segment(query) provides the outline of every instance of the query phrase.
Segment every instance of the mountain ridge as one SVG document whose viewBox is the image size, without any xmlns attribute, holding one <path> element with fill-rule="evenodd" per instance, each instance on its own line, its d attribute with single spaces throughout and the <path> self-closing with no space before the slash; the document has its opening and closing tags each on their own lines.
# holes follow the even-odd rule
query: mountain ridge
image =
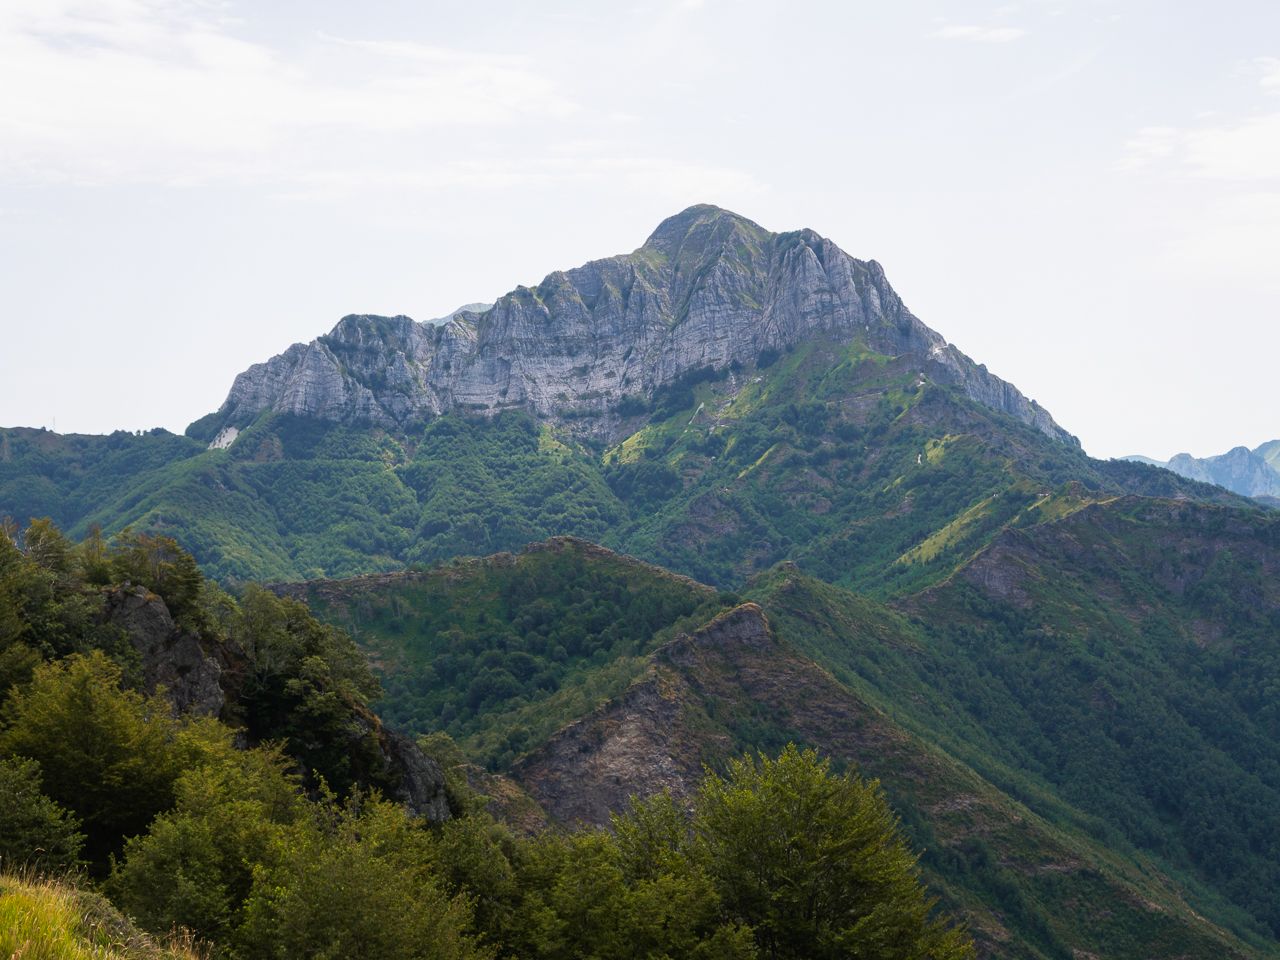
<svg viewBox="0 0 1280 960">
<path fill-rule="evenodd" d="M 441 322 L 420 323 L 405 316 L 347 315 L 328 333 L 307 344 L 300 343 L 238 375 L 220 410 L 194 423 L 187 433 L 207 441 L 268 411 L 393 428 L 456 411 L 489 415 L 516 408 L 573 427 L 575 432 L 611 441 L 625 435 L 627 401 L 647 397 L 699 369 L 724 370 L 815 337 L 863 341 L 876 352 L 915 357 L 921 374 L 960 388 L 973 400 L 1009 414 L 1075 447 L 1079 441 L 1056 423 L 1049 412 L 969 358 L 910 313 L 876 261 L 859 261 L 810 229 L 775 234 L 740 216 L 710 205 L 696 205 L 662 221 L 638 250 L 548 274 L 536 287 L 518 286 L 484 310 L 463 308 Z"/>
<path fill-rule="evenodd" d="M 1159 461 L 1145 456 L 1133 455 L 1123 459 L 1166 469 L 1189 479 L 1214 484 L 1241 495 L 1256 498 L 1280 498 L 1280 440 L 1271 440 L 1253 449 L 1239 445 L 1222 454 L 1200 458 L 1185 452 L 1176 455 L 1167 461 Z"/>
<path fill-rule="evenodd" d="M 1021 754 L 1034 744 L 1051 753 L 1059 739 L 1048 718 L 1079 700 L 1088 714 L 1070 733 L 1079 781 L 1111 782 L 1105 753 L 1122 681 L 1111 660 L 1096 680 L 1074 678 L 1077 638 L 1052 639 L 1051 632 L 992 634 L 1006 650 L 985 663 L 964 665 L 948 625 L 974 615 L 963 581 L 887 604 L 813 579 L 788 562 L 773 567 L 736 593 L 719 592 L 580 539 L 558 538 L 511 554 L 454 562 L 425 573 L 284 585 L 279 588 L 355 634 L 386 671 L 387 710 L 433 728 L 440 722 L 470 758 L 489 767 L 488 778 L 563 825 L 606 823 L 630 798 L 668 790 L 683 803 L 707 763 L 714 768 L 742 749 L 770 749 L 789 741 L 813 745 L 881 782 L 921 849 L 928 880 L 968 922 L 983 956 L 1042 958 L 1076 955 L 1213 957 L 1254 954 L 1230 934 L 1240 917 L 1196 881 L 1187 865 L 1150 840 L 1134 845 L 1099 818 L 1096 797 L 1052 783 L 1052 771 Z M 1204 537 L 1183 567 L 1168 572 L 1168 588 L 1201 589 L 1218 545 L 1245 556 L 1255 536 L 1214 507 L 1115 499 L 1048 524 L 1017 555 L 997 545 L 983 552 L 1015 572 L 1035 542 L 1073 541 L 1100 525 L 1159 522 L 1139 560 L 1144 570 L 1177 551 L 1158 541 L 1176 533 L 1180 516 Z M 500 647 L 512 671 L 538 646 L 522 630 L 539 621 L 553 623 L 577 668 L 554 688 L 531 680 L 512 698 L 480 707 L 483 729 L 457 704 L 415 698 L 415 690 L 437 691 L 458 668 L 448 651 L 469 649 L 482 664 Z M 700 593 L 708 605 L 675 607 L 636 632 L 624 650 L 608 639 L 616 618 L 589 612 L 615 595 L 617 580 L 597 575 L 606 569 L 648 579 L 663 587 Z M 1035 669 L 1061 679 L 1026 742 L 985 730 L 985 711 L 1011 717 L 1043 696 Z M 1215 652 L 1170 640 L 1167 656 L 1211 660 Z M 1127 599 L 1104 597 L 1092 617 L 1131 613 Z M 1196 766 L 1215 749 L 1187 742 L 1187 766 Z M 1268 554 L 1256 581 L 1272 596 Z M 1046 602 L 1079 604 L 1078 595 L 1049 593 Z M 1027 659 L 1015 670 L 999 670 L 1028 645 Z M 1117 653 L 1126 661 L 1141 654 L 1117 640 Z M 1098 555 L 1124 566 L 1113 545 Z M 649 631 L 689 609 L 678 625 Z M 946 611 L 932 617 L 920 603 Z"/>
</svg>

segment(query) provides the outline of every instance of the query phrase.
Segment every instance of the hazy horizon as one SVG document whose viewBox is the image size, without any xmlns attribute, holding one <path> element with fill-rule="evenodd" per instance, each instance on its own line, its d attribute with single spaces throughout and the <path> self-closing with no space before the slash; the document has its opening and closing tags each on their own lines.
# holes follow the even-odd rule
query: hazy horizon
<svg viewBox="0 0 1280 960">
<path fill-rule="evenodd" d="M 778 231 L 810 226 L 856 257 L 878 260 L 910 310 L 963 351 L 1038 401 L 1095 456 L 1206 456 L 1280 437 L 1272 395 L 1280 336 L 1280 9 L 1258 2 L 1217 7 L 1114 1 L 873 5 L 652 2 L 609 11 L 582 2 L 433 9 L 406 3 L 251 3 L 195 0 L 13 0 L 0 8 L 0 83 L 10 93 L 0 112 L 0 277 L 9 296 L 0 364 L 0 424 L 93 433 L 163 427 L 176 432 L 221 404 L 236 372 L 327 331 L 346 313 L 406 314 L 425 321 L 589 260 L 633 250 L 662 219 L 694 203 L 715 203 Z"/>
</svg>

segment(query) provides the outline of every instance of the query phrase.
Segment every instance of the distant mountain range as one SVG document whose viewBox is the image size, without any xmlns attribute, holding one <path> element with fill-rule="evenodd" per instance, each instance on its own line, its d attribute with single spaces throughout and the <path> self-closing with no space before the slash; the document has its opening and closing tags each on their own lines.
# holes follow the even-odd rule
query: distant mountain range
<svg viewBox="0 0 1280 960">
<path fill-rule="evenodd" d="M 1166 462 L 1142 456 L 1131 456 L 1124 459 L 1167 469 L 1187 478 L 1217 485 L 1241 495 L 1273 501 L 1280 497 L 1280 440 L 1271 440 L 1252 450 L 1240 445 L 1221 455 L 1198 458 L 1182 452 Z"/>
</svg>

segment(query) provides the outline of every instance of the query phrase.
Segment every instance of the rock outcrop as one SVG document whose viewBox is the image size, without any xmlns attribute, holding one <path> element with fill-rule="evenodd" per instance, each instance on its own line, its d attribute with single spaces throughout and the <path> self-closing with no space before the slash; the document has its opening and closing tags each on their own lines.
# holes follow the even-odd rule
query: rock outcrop
<svg viewBox="0 0 1280 960">
<path fill-rule="evenodd" d="M 729 738 L 689 719 L 690 710 L 698 712 L 699 695 L 684 671 L 695 665 L 701 650 L 715 658 L 736 661 L 749 651 L 757 654 L 775 645 L 762 609 L 752 602 L 725 613 L 691 635 L 680 635 L 658 651 L 646 672 L 620 696 L 558 732 L 549 742 L 517 764 L 513 775 L 551 817 L 563 823 L 607 824 L 611 814 L 624 810 L 632 796 L 644 798 L 667 789 L 677 798 L 689 795 L 702 777 L 702 760 L 729 749 Z"/>
<path fill-rule="evenodd" d="M 1216 484 L 1234 492 L 1247 496 L 1280 496 L 1280 474 L 1262 458 L 1244 446 L 1239 446 L 1222 455 L 1200 459 L 1185 453 L 1176 456 L 1167 463 L 1167 468 L 1187 478 Z"/>
<path fill-rule="evenodd" d="M 402 787 L 393 797 L 405 804 L 411 812 L 434 822 L 439 822 L 450 818 L 452 814 L 446 792 L 444 775 L 437 762 L 424 754 L 414 742 L 403 735 L 392 732 L 388 734 L 388 758 L 390 763 L 401 772 Z"/>
<path fill-rule="evenodd" d="M 224 656 L 222 651 L 208 649 L 197 635 L 176 626 L 164 601 L 158 596 L 141 587 L 122 587 L 111 591 L 105 607 L 105 623 L 121 630 L 139 656 L 145 684 L 151 693 L 162 687 L 176 712 L 204 716 L 219 716 L 226 702 L 223 681 Z"/>
<path fill-rule="evenodd" d="M 627 397 L 645 398 L 692 370 L 753 363 L 764 351 L 782 349 L 814 337 L 861 342 L 876 352 L 915 358 L 926 376 L 960 388 L 972 399 L 1007 413 L 1066 443 L 1077 443 L 1043 408 L 974 362 L 913 316 L 890 286 L 879 263 L 854 259 L 810 229 L 776 235 L 733 213 L 700 204 L 664 221 L 638 251 L 548 275 L 536 288 L 519 287 L 487 308 L 464 308 L 442 323 L 422 324 L 405 317 L 347 316 L 327 335 L 289 350 L 240 374 L 214 420 L 214 431 L 246 424 L 264 410 L 393 427 L 454 410 L 485 414 L 520 408 L 550 419 L 572 417 L 576 427 L 607 439 L 616 438 L 621 423 L 616 408 Z"/>
<path fill-rule="evenodd" d="M 234 721 L 247 663 L 237 647 L 224 641 L 212 641 L 176 625 L 163 598 L 139 586 L 126 586 L 113 589 L 107 597 L 103 615 L 104 625 L 118 629 L 138 655 L 146 688 L 151 693 L 162 690 L 176 714 L 216 717 Z M 350 747 L 356 753 L 362 741 L 376 744 L 375 769 L 365 771 L 392 785 L 387 794 L 406 805 L 413 813 L 438 822 L 451 816 L 442 769 L 411 739 L 385 727 L 375 713 L 362 704 L 351 702 Z"/>
</svg>

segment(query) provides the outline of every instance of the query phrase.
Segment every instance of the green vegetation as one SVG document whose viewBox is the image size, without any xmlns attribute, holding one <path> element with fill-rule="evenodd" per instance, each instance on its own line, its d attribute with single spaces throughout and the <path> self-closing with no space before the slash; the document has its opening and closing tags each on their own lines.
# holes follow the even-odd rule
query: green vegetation
<svg viewBox="0 0 1280 960">
<path fill-rule="evenodd" d="M 222 670 L 222 719 L 240 727 L 251 744 L 286 739 L 290 762 L 309 787 L 324 783 L 343 796 L 358 787 L 395 791 L 401 781 L 378 742 L 382 726 L 364 703 L 378 692 L 377 682 L 349 636 L 316 620 L 303 605 L 251 586 L 239 602 L 204 580 L 191 557 L 169 538 L 125 532 L 108 542 L 95 534 L 74 546 L 49 521 L 36 521 L 24 532 L 24 550 L 0 536 L 0 721 L 0 758 L 21 757 L 0 767 L 0 791 L 6 798 L 5 862 L 71 867 L 79 856 L 79 832 L 83 833 L 83 855 L 93 872 L 102 874 L 127 839 L 144 831 L 153 818 L 173 805 L 183 773 L 226 751 L 215 719 L 177 716 L 164 691 L 149 688 L 138 642 L 162 646 L 184 636 Z M 149 612 L 141 642 L 117 615 L 132 603 Z"/>
<path fill-rule="evenodd" d="M 190 748 L 179 725 L 170 718 L 170 706 L 161 696 L 146 698 L 135 691 L 120 688 L 122 670 L 98 650 L 86 656 L 76 655 L 38 667 L 28 685 L 13 690 L 5 703 L 0 753 L 38 761 L 42 788 L 51 799 L 74 812 L 84 824 L 87 853 L 92 861 L 103 864 L 122 838 L 142 831 L 154 816 L 172 802 L 172 786 Z"/>
<path fill-rule="evenodd" d="M 0 872 L 0 956 L 24 960 L 200 960 L 206 955 L 191 944 L 165 937 L 158 941 L 138 930 L 101 896 L 66 882 L 25 877 Z"/>
<path fill-rule="evenodd" d="M 84 837 L 79 832 L 79 822 L 76 817 L 41 792 L 43 783 L 38 761 L 23 757 L 0 758 L 0 866 L 10 869 L 17 867 L 58 871 L 64 871 L 78 866 Z"/>
<path fill-rule="evenodd" d="M 269 960 L 297 957 L 445 958 L 823 957 L 853 954 L 889 958 L 972 956 L 967 938 L 936 915 L 881 794 L 855 777 L 835 777 L 816 755 L 792 750 L 732 766 L 725 779 L 711 774 L 690 812 L 662 797 L 619 817 L 612 830 L 518 836 L 482 812 L 482 802 L 453 781 L 455 819 L 429 823 L 384 797 L 374 764 L 380 725 L 362 704 L 378 688 L 344 633 L 316 621 L 303 604 L 250 586 L 238 601 L 203 580 L 190 557 L 168 538 L 129 534 L 72 544 L 42 521 L 25 530 L 24 548 L 0 540 L 0 596 L 4 596 L 0 656 L 15 668 L 0 711 L 0 838 L 6 863 L 75 868 L 83 856 L 96 888 L 0 876 L 0 946 L 14 956 L 136 958 L 191 955 L 187 946 L 159 947 L 102 900 L 98 889 L 152 935 L 179 934 L 211 956 Z M 458 638 L 465 624 L 497 651 L 506 635 L 492 621 L 547 616 L 546 630 L 527 620 L 534 649 L 583 662 L 650 648 L 667 628 L 720 608 L 715 591 L 581 544 L 559 544 L 493 565 L 519 574 L 483 581 L 489 592 L 446 607 L 435 624 Z M 222 719 L 177 713 L 164 688 L 147 691 L 144 653 L 110 613 L 121 596 L 152 609 L 173 635 L 200 635 L 227 662 Z M 809 883 L 824 909 L 780 928 L 785 901 L 743 892 L 743 847 L 774 823 L 773 850 L 790 864 L 777 896 Z M 555 590 L 563 604 L 541 611 L 539 590 Z M 446 599 L 427 577 L 427 598 Z"/>
<path fill-rule="evenodd" d="M 697 958 L 812 957 L 957 958 L 973 956 L 966 937 L 936 916 L 880 793 L 854 777 L 834 777 L 815 755 L 790 749 L 775 761 L 763 757 L 733 765 L 727 778 L 709 777 L 689 814 L 663 794 L 615 818 L 612 829 L 518 838 L 480 811 L 434 826 L 413 821 L 399 808 L 373 797 L 295 802 L 283 820 L 243 806 L 230 836 L 195 828 L 204 816 L 226 817 L 207 801 L 203 815 L 182 806 L 132 845 L 109 888 L 152 929 L 180 922 L 214 940 L 224 955 L 250 957 L 321 956 L 603 958 L 682 956 Z M 776 895 L 743 885 L 751 873 L 742 844 L 768 835 L 789 876 L 776 878 Z M 788 883 L 812 890 L 815 905 L 793 913 L 787 903 L 797 892 Z M 217 884 L 229 869 L 247 879 L 236 887 Z M 210 889 L 240 891 L 238 897 L 204 898 Z"/>
<path fill-rule="evenodd" d="M 699 626 L 727 602 L 708 587 L 576 541 L 553 541 L 521 553 L 474 561 L 457 561 L 437 569 L 399 576 L 307 584 L 296 591 L 322 616 L 348 629 L 380 665 L 386 692 L 380 707 L 386 720 L 414 732 L 442 730 L 466 746 L 470 754 L 493 768 L 507 767 L 518 754 L 630 682 L 639 663 L 636 659 L 683 627 Z"/>
<path fill-rule="evenodd" d="M 697 833 L 704 840 L 722 896 L 733 915 L 753 918 L 764 954 L 777 957 L 836 958 L 859 954 L 870 957 L 907 955 L 936 958 L 965 956 L 968 952 L 961 936 L 930 920 L 930 906 L 913 875 L 914 858 L 898 835 L 896 820 L 876 788 L 848 775 L 835 778 L 813 752 L 801 753 L 789 745 L 775 761 L 765 756 L 731 762 L 727 778 L 709 776 L 699 795 L 695 818 Z"/>
<path fill-rule="evenodd" d="M 786 649 L 815 662 L 897 731 L 938 752 L 936 769 L 889 754 L 870 760 L 944 902 L 993 919 L 983 942 L 1030 959 L 1066 956 L 1063 923 L 1094 924 L 1103 954 L 1178 953 L 1191 909 L 1263 953 L 1280 938 L 1280 712 L 1278 518 L 1227 494 L 1136 463 L 1101 463 L 931 381 L 913 361 L 817 340 L 726 370 L 701 369 L 618 410 L 630 434 L 605 447 L 582 412 L 566 411 L 557 427 L 514 412 L 483 420 L 455 414 L 393 432 L 264 414 L 226 450 L 205 450 L 210 422 L 179 438 L 160 431 L 95 438 L 6 429 L 0 439 L 0 515 L 48 517 L 0 539 L 0 856 L 50 869 L 80 863 L 152 930 L 182 924 L 236 956 L 342 953 L 358 937 L 390 955 L 541 956 L 687 954 L 697 941 L 714 957 L 773 950 L 785 911 L 744 913 L 706 861 L 709 836 L 695 817 L 669 873 L 641 876 L 623 850 L 628 832 L 517 840 L 478 814 L 426 831 L 381 799 L 402 787 L 372 702 L 393 725 L 446 740 L 499 785 L 565 725 L 593 715 L 650 677 L 665 642 L 737 604 L 736 590 L 760 602 Z M 175 630 L 219 661 L 226 701 L 217 720 L 172 715 L 119 611 L 124 602 L 162 605 Z M 748 700 L 699 703 L 698 732 L 716 768 L 744 749 L 831 745 L 798 736 L 794 718 Z M 1115 896 L 1117 876 L 1168 912 L 1162 921 L 1117 908 L 1109 918 L 1076 906 Z M 350 875 L 378 929 L 343 926 L 326 873 Z M 989 821 L 950 831 L 938 825 L 975 783 Z M 564 537 L 589 538 L 713 585 L 696 582 Z M 1004 835 L 991 810 L 1040 832 Z M 449 790 L 455 810 L 468 803 L 456 772 Z M 317 581 L 268 591 L 251 580 Z M 835 938 L 807 945 L 818 956 Z"/>
<path fill-rule="evenodd" d="M 0 516 L 51 516 L 75 535 L 84 535 L 95 525 L 112 534 L 127 525 L 176 538 L 191 549 L 207 572 L 226 582 L 330 576 L 397 568 L 403 564 L 513 548 L 554 534 L 571 533 L 598 539 L 621 517 L 620 506 L 588 454 L 575 446 L 542 442 L 539 425 L 526 415 L 507 414 L 486 422 L 456 416 L 442 418 L 399 440 L 380 432 L 318 423 L 294 417 L 266 417 L 243 431 L 232 449 L 205 451 L 191 440 L 164 435 L 65 438 L 26 429 L 6 431 L 11 458 L 0 462 Z"/>
<path fill-rule="evenodd" d="M 127 526 L 176 538 L 196 556 L 205 572 L 224 583 L 348 576 L 513 549 L 553 536 L 573 535 L 599 542 L 719 586 L 733 587 L 780 560 L 793 559 L 827 580 L 885 594 L 940 580 L 1007 525 L 1041 522 L 1060 500 L 1098 499 L 1130 492 L 1230 500 L 1227 494 L 1139 464 L 1097 461 L 923 377 L 915 363 L 870 352 L 863 344 L 814 341 L 787 351 L 765 350 L 754 365 L 695 369 L 649 398 L 630 395 L 617 412 L 637 429 L 606 450 L 590 439 L 586 414 L 568 410 L 557 428 L 514 410 L 486 419 L 455 413 L 394 432 L 267 413 L 245 427 L 228 450 L 207 450 L 194 439 L 164 433 L 67 438 L 26 428 L 0 431 L 0 517 L 49 517 L 78 537 L 97 527 L 113 535 Z M 193 424 L 190 433 L 207 442 L 207 425 Z"/>
<path fill-rule="evenodd" d="M 934 888 L 973 916 L 1001 916 L 1031 958 L 1068 955 L 1064 942 L 1082 944 L 1079 933 L 1063 935 L 1063 928 L 1089 931 L 1088 947 L 1125 955 L 1145 942 L 1187 943 L 1185 896 L 1202 912 L 1256 945 L 1268 942 L 1267 933 L 1188 860 L 1116 829 L 1092 803 L 1064 798 L 1063 785 L 1027 764 L 1027 720 L 1010 705 L 1014 696 L 1033 699 L 1048 673 L 1061 674 L 1060 689 L 1073 691 L 1070 670 L 1053 658 L 1021 676 L 1015 670 L 997 686 L 967 649 L 944 643 L 945 625 L 805 576 L 793 565 L 783 565 L 747 585 L 747 594 L 761 602 L 777 634 L 792 648 L 827 668 L 842 685 L 892 719 L 894 730 L 909 730 L 1004 792 L 919 754 L 900 760 L 882 746 L 864 750 L 855 734 L 861 727 L 804 731 L 775 703 L 779 688 L 743 689 L 734 674 L 720 687 L 706 685 L 695 741 L 681 748 L 715 765 L 741 749 L 780 749 L 791 740 L 818 747 L 847 763 L 852 757 L 883 780 L 914 844 L 925 851 L 922 863 Z M 547 738 L 569 721 L 596 716 L 601 701 L 621 699 L 629 684 L 649 676 L 651 654 L 680 630 L 690 631 L 737 599 L 579 541 L 554 541 L 513 556 L 455 562 L 430 571 L 310 584 L 292 590 L 313 604 L 320 615 L 352 630 L 386 676 L 383 712 L 411 717 L 422 697 L 406 679 L 425 675 L 437 649 L 501 651 L 516 664 L 519 639 L 531 630 L 530 609 L 556 611 L 550 620 L 584 650 L 612 651 L 598 657 L 577 657 L 559 692 L 482 705 L 453 729 L 471 760 L 519 775 Z M 1172 897 L 1178 921 L 1154 913 L 1115 911 L 1108 927 L 1089 906 L 1132 884 L 1152 884 L 1145 897 Z M 771 661 L 758 667 L 795 697 L 795 710 L 843 718 L 846 707 L 825 703 L 785 666 Z M 602 608 L 629 633 L 625 646 L 599 643 L 586 613 Z M 1106 507 L 1062 512 L 1063 523 L 1076 523 L 1123 508 L 1119 501 Z M 1022 671 L 1052 653 L 1048 647 L 1009 640 L 1025 653 Z M 1073 743 L 1060 743 L 1061 755 L 1080 750 L 1093 721 L 1082 717 Z M 422 687 L 455 694 L 464 688 L 447 673 Z M 1002 703 L 994 729 L 981 702 Z M 628 583 L 632 606 L 613 606 Z M 663 628 L 661 620 L 693 607 L 693 612 Z M 986 798 L 977 810 L 967 807 L 976 789 Z M 1084 764 L 1073 775 L 1083 781 L 1095 776 Z M 1066 717 L 1073 705 L 1064 701 L 1053 708 Z M 1013 827 L 1039 815 L 1039 827 Z M 1079 914 L 1060 916 L 1073 903 Z M 1245 593 L 1266 588 L 1256 580 Z M 1206 515 L 1230 515 L 1213 507 Z M 942 596 L 936 587 L 921 596 Z"/>
<path fill-rule="evenodd" d="M 897 611 L 810 578 L 791 567 L 771 571 L 747 590 L 765 606 L 781 636 L 907 728 L 935 742 L 1052 823 L 1089 834 L 1115 850 L 1147 850 L 1204 897 L 1204 910 L 1244 936 L 1275 936 L 1280 919 L 1272 896 L 1280 857 L 1280 760 L 1275 713 L 1265 692 L 1280 685 L 1275 558 L 1280 555 L 1280 525 L 1264 516 L 1242 525 L 1242 514 L 1218 508 L 1124 500 L 1071 513 L 1055 524 L 1010 532 L 971 565 L 973 573 L 896 602 Z"/>
</svg>

